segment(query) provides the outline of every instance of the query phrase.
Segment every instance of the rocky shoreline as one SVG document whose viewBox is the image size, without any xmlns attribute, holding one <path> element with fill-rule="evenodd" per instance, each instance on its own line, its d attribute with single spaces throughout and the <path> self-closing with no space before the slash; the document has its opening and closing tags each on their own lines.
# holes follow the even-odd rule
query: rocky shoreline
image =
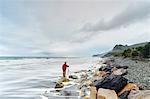
<svg viewBox="0 0 150 99">
<path fill-rule="evenodd" d="M 128 70 L 128 74 L 124 76 L 131 82 L 137 83 L 140 84 L 144 87 L 144 89 L 148 90 L 146 89 L 150 90 L 150 61 L 148 60 L 141 60 L 143 61 L 137 60 L 133 60 L 129 58 L 117 57 L 111 57 L 107 58 L 110 59 L 114 60 L 114 63 L 118 65 L 124 66 L 128 66 L 129 67 Z"/>
<path fill-rule="evenodd" d="M 70 77 L 66 78 L 62 78 L 56 82 L 55 91 L 58 92 L 59 96 L 64 96 L 68 98 L 66 99 L 140 99 L 149 99 L 147 98 L 140 98 L 143 97 L 150 97 L 150 78 L 149 80 L 150 75 L 149 70 L 150 72 L 150 62 L 148 61 L 146 62 L 128 59 L 126 59 L 119 57 L 109 57 L 102 59 L 104 60 L 99 62 L 99 63 L 103 63 L 98 66 L 93 66 L 91 69 L 87 70 L 82 70 L 68 76 Z M 46 91 L 46 96 L 48 96 L 47 94 L 51 91 L 47 92 Z"/>
</svg>

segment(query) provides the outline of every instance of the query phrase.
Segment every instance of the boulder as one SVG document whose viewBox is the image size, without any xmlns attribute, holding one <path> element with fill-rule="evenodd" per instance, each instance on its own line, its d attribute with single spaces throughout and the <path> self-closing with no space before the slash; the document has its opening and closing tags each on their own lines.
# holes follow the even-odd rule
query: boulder
<svg viewBox="0 0 150 99">
<path fill-rule="evenodd" d="M 128 91 L 134 90 L 138 90 L 139 89 L 137 85 L 133 83 L 129 83 L 118 93 L 118 97 L 119 96 L 125 92 Z"/>
<path fill-rule="evenodd" d="M 93 82 L 104 78 L 100 76 L 93 76 L 91 79 L 92 83 Z"/>
<path fill-rule="evenodd" d="M 103 68 L 106 66 L 101 66 L 99 69 L 99 71 L 103 71 Z"/>
<path fill-rule="evenodd" d="M 80 96 L 83 97 L 88 95 L 88 87 L 85 85 L 83 85 L 80 91 Z"/>
<path fill-rule="evenodd" d="M 97 92 L 96 87 L 92 86 L 90 88 L 90 99 L 96 99 L 97 95 Z"/>
<path fill-rule="evenodd" d="M 102 80 L 97 80 L 99 81 L 94 82 L 94 84 L 98 91 L 99 88 L 103 88 L 108 89 L 115 90 L 116 93 L 120 92 L 127 84 L 127 81 L 129 81 L 125 78 L 119 75 L 111 75 L 107 77 Z"/>
<path fill-rule="evenodd" d="M 119 98 L 120 99 L 128 99 L 128 95 L 130 94 L 130 91 L 126 91 L 120 95 Z"/>
<path fill-rule="evenodd" d="M 112 72 L 118 70 L 118 68 L 114 67 L 112 68 Z"/>
<path fill-rule="evenodd" d="M 61 82 L 57 82 L 55 86 L 55 88 L 63 88 L 64 86 L 65 85 Z"/>
<path fill-rule="evenodd" d="M 78 83 L 80 83 L 77 87 L 78 89 L 82 89 L 84 87 L 93 86 L 93 82 L 90 80 L 85 79 L 84 81 L 80 82 Z"/>
<path fill-rule="evenodd" d="M 89 75 L 85 72 L 82 72 L 80 76 L 82 78 L 87 78 L 88 76 Z"/>
<path fill-rule="evenodd" d="M 85 96 L 83 91 L 81 89 L 80 91 L 80 97 L 84 97 Z"/>
<path fill-rule="evenodd" d="M 78 79 L 78 76 L 74 75 L 69 75 L 69 78 L 76 79 Z"/>
<path fill-rule="evenodd" d="M 66 96 L 79 96 L 79 92 L 74 90 L 62 90 L 60 91 L 61 95 Z"/>
<path fill-rule="evenodd" d="M 89 96 L 84 96 L 83 99 L 90 99 Z"/>
<path fill-rule="evenodd" d="M 64 82 L 70 82 L 68 81 L 70 80 L 65 77 L 64 77 L 59 81 Z"/>
<path fill-rule="evenodd" d="M 118 99 L 116 92 L 113 90 L 107 89 L 99 88 L 97 96 L 97 99 Z"/>
<path fill-rule="evenodd" d="M 129 99 L 150 99 L 150 90 L 137 91 L 133 90 L 132 90 L 129 95 L 128 98 Z"/>
<path fill-rule="evenodd" d="M 88 80 L 85 82 L 87 86 L 89 86 L 93 85 L 93 82 L 90 80 Z"/>
<path fill-rule="evenodd" d="M 112 67 L 110 66 L 105 66 L 107 67 L 103 68 L 103 71 L 108 72 L 110 72 L 111 74 L 112 70 Z"/>
<path fill-rule="evenodd" d="M 93 74 L 93 76 L 99 76 L 99 71 L 94 71 Z"/>
<path fill-rule="evenodd" d="M 127 74 L 127 70 L 122 68 L 116 70 L 114 70 L 112 74 L 115 75 L 126 75 Z"/>
<path fill-rule="evenodd" d="M 103 77 L 108 73 L 104 71 L 100 71 L 98 76 Z"/>
<path fill-rule="evenodd" d="M 119 69 L 121 68 L 126 69 L 128 69 L 128 66 L 122 66 L 118 65 L 118 66 L 115 67 Z"/>
</svg>

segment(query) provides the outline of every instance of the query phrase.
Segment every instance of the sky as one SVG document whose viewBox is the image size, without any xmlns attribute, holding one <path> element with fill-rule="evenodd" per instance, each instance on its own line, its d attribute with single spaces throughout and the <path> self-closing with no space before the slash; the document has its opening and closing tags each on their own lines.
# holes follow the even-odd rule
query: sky
<svg viewBox="0 0 150 99">
<path fill-rule="evenodd" d="M 146 42 L 150 41 L 150 0 L 0 0 L 0 56 L 92 56 L 90 55 L 106 52 L 110 50 L 117 44 L 125 44 L 129 45 L 142 42 Z"/>
</svg>

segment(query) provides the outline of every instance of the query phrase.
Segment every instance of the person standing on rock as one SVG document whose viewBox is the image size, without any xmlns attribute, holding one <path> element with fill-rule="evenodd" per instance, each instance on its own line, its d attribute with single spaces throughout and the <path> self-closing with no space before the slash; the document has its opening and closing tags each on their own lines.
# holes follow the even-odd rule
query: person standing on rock
<svg viewBox="0 0 150 99">
<path fill-rule="evenodd" d="M 66 71 L 67 67 L 69 67 L 65 61 L 64 64 L 62 66 L 63 73 L 63 77 L 66 77 Z"/>
</svg>

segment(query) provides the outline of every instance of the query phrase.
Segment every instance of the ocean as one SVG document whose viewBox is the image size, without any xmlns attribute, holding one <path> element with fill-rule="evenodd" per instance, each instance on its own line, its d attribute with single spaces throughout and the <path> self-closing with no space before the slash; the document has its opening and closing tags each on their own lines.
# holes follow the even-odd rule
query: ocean
<svg viewBox="0 0 150 99">
<path fill-rule="evenodd" d="M 98 63 L 102 59 L 98 58 L 92 58 L 94 57 L 86 58 L 26 58 L 19 58 L 15 57 L 13 58 L 0 58 L 0 99 L 44 99 L 42 96 L 45 91 L 50 88 L 54 88 L 55 84 L 55 80 L 56 81 L 62 76 L 62 72 L 61 68 L 62 64 L 66 61 L 70 67 L 69 66 L 68 74 L 70 74 L 76 71 L 83 70 L 87 70 Z"/>
</svg>

